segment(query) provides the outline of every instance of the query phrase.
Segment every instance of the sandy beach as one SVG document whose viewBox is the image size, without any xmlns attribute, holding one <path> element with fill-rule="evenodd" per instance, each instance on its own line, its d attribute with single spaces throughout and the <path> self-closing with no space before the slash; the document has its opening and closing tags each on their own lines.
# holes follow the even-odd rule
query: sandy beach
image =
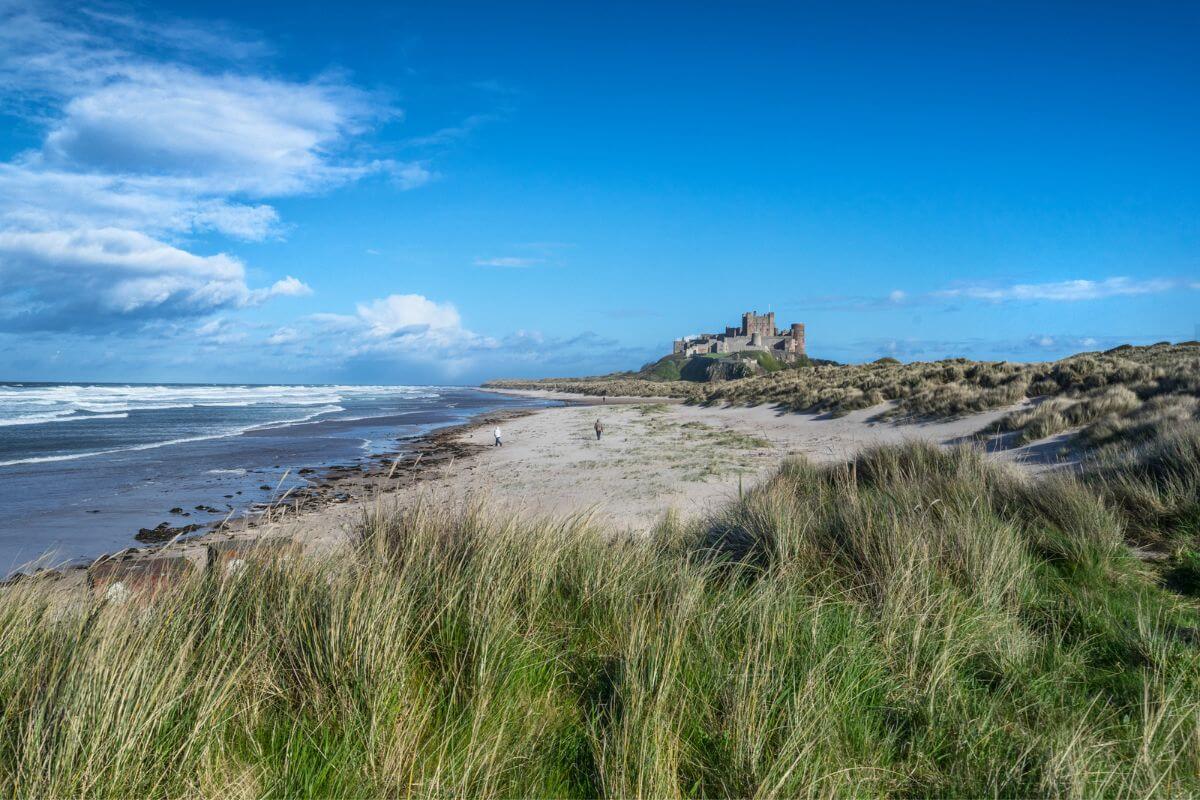
<svg viewBox="0 0 1200 800">
<path fill-rule="evenodd" d="M 712 513 L 770 475 L 786 458 L 801 456 L 820 464 L 847 459 L 866 446 L 922 439 L 947 446 L 967 442 L 1015 408 L 1009 407 L 946 421 L 911 424 L 872 421 L 882 408 L 865 409 L 840 417 L 782 412 L 769 407 L 702 407 L 644 398 L 598 398 L 554 393 L 521 392 L 573 401 L 576 405 L 538 410 L 501 421 L 503 446 L 493 446 L 494 414 L 444 435 L 443 446 L 454 445 L 455 457 L 442 459 L 432 468 L 402 464 L 387 481 L 376 481 L 354 501 L 286 514 L 282 520 L 259 526 L 256 535 L 291 537 L 308 547 L 321 549 L 347 540 L 369 504 L 404 507 L 422 495 L 437 502 L 481 501 L 520 514 L 563 516 L 585 514 L 612 531 L 640 534 L 649 531 L 669 512 L 688 519 Z M 1061 436 L 1051 441 L 993 451 L 993 457 L 1036 473 L 1057 464 Z M 604 425 L 599 441 L 593 428 L 598 418 Z"/>
<path fill-rule="evenodd" d="M 821 464 L 850 458 L 863 447 L 920 439 L 947 446 L 972 441 L 976 434 L 992 426 L 1015 406 L 938 422 L 900 424 L 873 420 L 884 407 L 860 410 L 841 417 L 785 412 L 769 407 L 706 407 L 650 398 L 598 398 L 557 393 L 519 392 L 524 395 L 568 401 L 570 405 L 538 409 L 493 412 L 425 436 L 399 454 L 377 456 L 366 464 L 303 471 L 311 488 L 285 494 L 269 506 L 204 532 L 181 536 L 164 544 L 131 549 L 99 559 L 131 563 L 162 559 L 182 559 L 201 567 L 211 558 L 211 548 L 285 541 L 309 553 L 330 552 L 350 542 L 364 515 L 374 509 L 402 509 L 420 501 L 442 504 L 481 503 L 514 515 L 559 517 L 584 515 L 609 532 L 643 536 L 670 513 L 686 521 L 710 515 L 771 475 L 785 459 L 800 456 Z M 994 457 L 1035 473 L 1059 464 L 1062 437 L 1017 448 L 1001 448 L 998 436 L 986 444 Z M 83 568 L 56 573 L 66 579 L 64 588 L 83 585 Z M 493 428 L 502 427 L 503 446 L 494 447 Z M 595 437 L 595 421 L 603 422 L 603 436 Z"/>
</svg>

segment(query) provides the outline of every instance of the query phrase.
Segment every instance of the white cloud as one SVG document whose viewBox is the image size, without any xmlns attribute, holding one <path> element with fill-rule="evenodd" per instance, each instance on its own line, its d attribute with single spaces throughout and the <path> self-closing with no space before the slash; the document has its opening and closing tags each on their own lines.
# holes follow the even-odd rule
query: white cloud
<svg viewBox="0 0 1200 800">
<path fill-rule="evenodd" d="M 275 295 L 297 295 L 308 288 L 294 278 L 283 279 L 267 290 L 252 291 L 247 287 L 243 262 L 224 253 L 202 257 L 134 231 L 109 228 L 30 232 L 0 231 L 0 300 L 0 324 L 47 329 L 83 327 L 90 321 L 108 325 L 121 320 L 194 315 L 247 305 Z"/>
<path fill-rule="evenodd" d="M 408 139 L 405 143 L 411 147 L 421 147 L 442 145 L 466 138 L 478 127 L 497 118 L 495 114 L 472 114 L 458 125 L 445 127 L 430 134 Z"/>
<path fill-rule="evenodd" d="M 220 318 L 214 318 L 202 324 L 195 329 L 196 335 L 204 337 L 211 336 L 218 333 L 225 321 Z"/>
<path fill-rule="evenodd" d="M 474 266 L 502 267 L 503 268 L 523 268 L 535 266 L 543 262 L 543 259 L 537 258 L 511 257 L 496 257 L 492 258 L 477 258 L 474 262 Z"/>
<path fill-rule="evenodd" d="M 280 329 L 268 341 L 269 345 L 307 339 L 331 351 L 330 356 L 339 359 L 370 358 L 393 358 L 406 361 L 439 363 L 453 361 L 465 362 L 484 351 L 493 350 L 501 345 L 498 340 L 478 334 L 464 326 L 460 313 L 452 303 L 435 301 L 419 294 L 397 294 L 357 304 L 354 314 L 320 313 L 307 316 L 307 324 Z"/>
<path fill-rule="evenodd" d="M 283 279 L 276 281 L 267 291 L 268 296 L 286 296 L 293 297 L 308 296 L 313 294 L 313 289 L 301 281 L 291 276 L 288 276 Z"/>
<path fill-rule="evenodd" d="M 998 349 L 1006 347 L 1015 352 L 1020 351 L 1027 351 L 1034 352 L 1042 350 L 1047 350 L 1062 354 L 1075 353 L 1124 342 L 1123 337 L 1108 337 L 1100 338 L 1093 336 L 1038 334 L 1028 336 L 1024 343 L 1013 342 L 1003 345 L 997 342 L 992 345 Z"/>
<path fill-rule="evenodd" d="M 279 218 L 275 208 L 265 204 L 249 204 L 226 198 L 201 196 L 169 186 L 151 176 L 83 174 L 55 169 L 44 169 L 25 162 L 0 164 L 0 227 L 30 230 L 55 228 L 116 227 L 136 230 L 154 235 L 212 231 L 245 240 L 261 240 L 279 231 Z"/>
<path fill-rule="evenodd" d="M 251 205 L 231 203 L 223 200 L 204 200 L 183 207 L 181 211 L 187 220 L 172 227 L 201 232 L 211 230 L 238 239 L 249 241 L 260 241 L 279 230 L 279 216 L 275 209 L 268 205 Z M 154 220 L 148 220 L 148 227 L 154 227 Z"/>
<path fill-rule="evenodd" d="M 357 313 L 360 320 L 366 324 L 369 335 L 378 338 L 417 333 L 435 332 L 456 335 L 462 332 L 461 319 L 458 310 L 451 304 L 434 302 L 419 294 L 402 295 L 393 295 L 367 303 L 358 304 Z"/>
<path fill-rule="evenodd" d="M 299 331 L 291 327 L 282 327 L 273 332 L 266 340 L 267 345 L 277 345 L 290 344 L 302 340 L 303 336 Z"/>
<path fill-rule="evenodd" d="M 308 316 L 307 319 L 318 326 L 324 332 L 349 332 L 361 327 L 361 321 L 359 317 L 352 315 L 324 312 L 319 312 Z"/>
<path fill-rule="evenodd" d="M 1165 292 L 1180 287 L 1180 282 L 1168 279 L 1151 279 L 1137 280 L 1125 277 L 1115 277 L 1097 281 L 1084 279 L 1036 284 L 1019 284 L 1003 287 L 981 286 L 971 286 L 946 290 L 933 293 L 937 297 L 955 298 L 959 297 L 993 302 L 1016 301 L 1049 301 L 1072 302 L 1122 296 L 1142 295 Z"/>
<path fill-rule="evenodd" d="M 120 49 L 80 26 L 69 27 L 51 18 L 33 4 L 9 2 L 0 7 L 0 84 L 10 87 L 17 93 L 17 97 L 5 97 L 6 105 L 18 104 L 30 97 L 61 96 L 68 86 L 90 86 L 111 77 L 122 57 Z"/>
<path fill-rule="evenodd" d="M 134 66 L 119 80 L 72 98 L 46 137 L 40 155 L 47 165 L 89 173 L 160 176 L 161 183 L 206 194 L 242 193 L 251 196 L 281 196 L 322 189 L 385 167 L 386 163 L 340 164 L 329 159 L 329 151 L 368 119 L 370 106 L 363 95 L 347 86 L 317 82 L 298 83 L 248 76 L 206 75 L 185 67 L 155 64 Z"/>
<path fill-rule="evenodd" d="M 155 46 L 166 46 L 180 51 L 220 56 L 237 61 L 265 56 L 272 52 L 271 46 L 267 43 L 244 33 L 223 22 L 208 20 L 202 25 L 178 19 L 155 20 L 88 8 L 81 8 L 80 12 L 100 24 L 119 30 L 122 40 L 138 39 Z"/>
<path fill-rule="evenodd" d="M 1200 282 L 1175 278 L 1144 278 L 1115 277 L 1098 280 L 1081 279 L 1057 282 L 1012 284 L 981 283 L 970 285 L 961 285 L 933 292 L 911 293 L 897 288 L 885 295 L 869 296 L 840 296 L 808 297 L 801 303 L 791 304 L 792 308 L 848 311 L 852 312 L 893 311 L 898 307 L 915 309 L 924 306 L 944 306 L 965 301 L 989 303 L 1036 302 L 1077 302 L 1117 297 L 1149 295 L 1177 290 L 1200 290 Z"/>
<path fill-rule="evenodd" d="M 88 9 L 73 14 L 38 5 L 0 1 L 0 107 L 43 129 L 41 144 L 0 164 L 0 297 L 0 318 L 30 326 L 86 328 L 91 313 L 102 327 L 158 314 L 198 314 L 312 291 L 290 275 L 266 289 L 249 289 L 241 262 L 226 254 L 205 256 L 190 252 L 184 236 L 212 232 L 253 242 L 282 234 L 284 227 L 269 199 L 324 191 L 377 173 L 402 189 L 415 188 L 437 177 L 423 164 L 353 157 L 353 140 L 382 120 L 400 116 L 396 108 L 332 73 L 309 80 L 289 80 L 247 72 L 245 60 L 264 55 L 266 47 L 223 27 L 159 19 L 139 19 Z M 142 52 L 175 54 L 173 61 L 132 52 L 130 42 L 142 44 Z M 231 65 L 214 70 L 214 59 Z"/>
<path fill-rule="evenodd" d="M 457 378 L 472 374 L 482 378 L 528 370 L 578 368 L 581 362 L 598 362 L 609 370 L 628 363 L 641 363 L 654 354 L 652 350 L 622 347 L 620 343 L 586 331 L 567 338 L 550 337 L 537 330 L 519 330 L 503 338 L 483 335 L 468 328 L 453 303 L 438 301 L 417 293 L 385 297 L 357 304 L 354 314 L 313 314 L 293 328 L 278 331 L 267 340 L 268 345 L 301 343 L 311 357 L 320 359 L 332 369 L 348 369 L 354 374 L 388 375 L 395 371 L 418 369 L 432 379 Z"/>
<path fill-rule="evenodd" d="M 393 184 L 402 190 L 409 190 L 417 188 L 435 180 L 438 176 L 418 162 L 398 163 L 388 161 L 380 163 L 378 168 L 386 169 L 391 176 Z"/>
<path fill-rule="evenodd" d="M 864 339 L 843 343 L 830 342 L 825 347 L 835 357 L 848 360 L 871 359 L 881 355 L 890 355 L 910 360 L 928 360 L 963 357 L 987 360 L 995 359 L 1042 360 L 1061 357 L 1084 351 L 1108 348 L 1123 343 L 1149 343 L 1162 336 L 1100 336 L 1054 333 L 1034 333 L 1022 337 L 1007 339 L 988 339 L 979 337 L 960 339 Z"/>
<path fill-rule="evenodd" d="M 216 317 L 202 324 L 195 329 L 194 334 L 196 338 L 209 345 L 228 345 L 243 342 L 248 338 L 246 332 L 237 328 L 235 324 L 221 317 Z"/>
</svg>

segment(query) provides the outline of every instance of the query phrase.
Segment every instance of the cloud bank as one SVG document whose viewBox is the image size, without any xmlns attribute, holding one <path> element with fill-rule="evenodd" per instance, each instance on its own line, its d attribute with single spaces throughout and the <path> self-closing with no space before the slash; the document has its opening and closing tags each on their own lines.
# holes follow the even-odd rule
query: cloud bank
<svg viewBox="0 0 1200 800">
<path fill-rule="evenodd" d="M 1185 282 L 1164 278 L 1137 280 L 1126 277 L 1114 277 L 1101 280 L 1082 279 L 1035 284 L 1019 284 L 999 287 L 980 285 L 949 289 L 934 293 L 935 297 L 952 298 L 965 298 L 990 302 L 1029 301 L 1072 302 L 1103 299 L 1113 297 L 1153 294 L 1187 287 Z"/>
<path fill-rule="evenodd" d="M 137 326 L 159 317 L 203 314 L 312 292 L 295 278 L 283 278 L 266 288 L 249 287 L 243 262 L 223 252 L 199 253 L 188 238 L 211 233 L 251 242 L 282 235 L 282 223 L 270 199 L 322 192 L 373 175 L 385 176 L 401 189 L 417 187 L 434 177 L 422 164 L 357 158 L 351 153 L 355 137 L 400 112 L 334 74 L 301 81 L 256 75 L 242 64 L 218 60 L 256 57 L 266 50 L 250 41 L 213 33 L 193 38 L 188 23 L 149 23 L 86 9 L 69 19 L 34 4 L 0 2 L 0 106 L 41 130 L 41 143 L 0 165 L 0 327 L 54 330 Z M 123 45 L 132 39 L 177 56 L 169 60 L 135 53 Z"/>
<path fill-rule="evenodd" d="M 978 283 L 952 287 L 927 293 L 914 293 L 899 289 L 892 290 L 885 296 L 832 296 L 809 298 L 792 306 L 798 309 L 814 309 L 856 312 L 898 310 L 910 308 L 954 305 L 965 301 L 990 304 L 1043 302 L 1054 303 L 1073 303 L 1121 297 L 1142 296 L 1175 291 L 1200 290 L 1200 283 L 1178 278 L 1160 278 L 1136 279 L 1125 277 L 1112 277 L 1101 279 L 1079 279 L 1055 282 L 1006 284 Z"/>
<path fill-rule="evenodd" d="M 15 366 L 42 364 L 69 349 L 79 365 L 105 365 L 130 375 L 152 363 L 164 372 L 230 363 L 278 365 L 328 376 L 349 365 L 374 374 L 400 373 L 414 364 L 429 366 L 430 375 L 462 375 L 497 362 L 537 364 L 556 352 L 568 362 L 579 352 L 601 352 L 614 345 L 590 334 L 562 341 L 523 331 L 500 340 L 468 329 L 454 304 L 416 294 L 390 294 L 357 304 L 350 313 L 312 314 L 269 326 L 237 311 L 276 300 L 311 296 L 313 288 L 291 275 L 251 280 L 248 265 L 214 237 L 257 243 L 285 236 L 288 227 L 274 204 L 284 198 L 325 192 L 375 177 L 402 191 L 420 187 L 437 177 L 423 160 L 401 161 L 362 154 L 365 135 L 402 115 L 386 98 L 361 89 L 335 70 L 304 79 L 282 77 L 261 67 L 271 47 L 226 25 L 142 18 L 93 7 L 60 12 L 34 2 L 0 0 L 0 112 L 20 118 L 36 135 L 36 143 L 0 163 L 0 334 L 17 343 Z M 545 263 L 560 244 L 515 245 L 529 254 L 478 259 L 480 266 L 523 267 Z M 407 148 L 444 145 L 462 138 L 492 117 L 476 114 L 459 126 L 406 142 Z"/>
<path fill-rule="evenodd" d="M 252 290 L 247 286 L 243 262 L 224 253 L 202 257 L 137 232 L 113 228 L 90 230 L 60 231 L 0 231 L 0 323 L 19 328 L 64 329 L 110 326 L 124 321 L 195 315 L 259 303 L 276 296 L 300 296 L 311 293 L 311 288 L 290 275 L 266 289 Z"/>
</svg>

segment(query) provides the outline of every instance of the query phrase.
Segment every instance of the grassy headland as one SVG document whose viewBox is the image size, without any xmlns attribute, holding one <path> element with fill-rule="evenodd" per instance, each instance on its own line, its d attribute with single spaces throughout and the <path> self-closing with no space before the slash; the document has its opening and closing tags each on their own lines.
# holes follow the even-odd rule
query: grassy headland
<svg viewBox="0 0 1200 800">
<path fill-rule="evenodd" d="M 1079 476 L 1055 475 L 1035 481 L 984 459 L 977 450 L 910 445 L 868 451 L 851 462 L 820 469 L 798 460 L 714 518 L 686 526 L 667 518 L 649 539 L 622 539 L 580 520 L 502 518 L 477 507 L 376 508 L 364 517 L 356 546 L 333 556 L 255 563 L 230 574 L 198 573 L 146 602 L 96 602 L 63 610 L 38 580 L 21 581 L 0 595 L 0 790 L 6 796 L 758 796 L 1191 796 L 1200 793 L 1200 558 L 1156 569 L 1133 556 L 1129 541 L 1193 556 L 1200 523 L 1200 426 L 1176 421 L 1146 431 L 1141 447 L 1111 452 Z"/>
</svg>

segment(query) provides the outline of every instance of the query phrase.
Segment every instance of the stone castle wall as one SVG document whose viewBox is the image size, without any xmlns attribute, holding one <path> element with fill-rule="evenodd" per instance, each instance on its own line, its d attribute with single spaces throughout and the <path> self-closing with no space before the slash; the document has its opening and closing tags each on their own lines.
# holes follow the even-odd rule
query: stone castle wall
<svg viewBox="0 0 1200 800">
<path fill-rule="evenodd" d="M 761 315 L 756 312 L 747 312 L 742 315 L 742 325 L 738 328 L 726 327 L 724 333 L 703 334 L 693 339 L 674 341 L 673 353 L 686 355 L 721 354 L 748 351 L 769 352 L 781 360 L 792 361 L 806 353 L 805 328 L 802 323 L 793 323 L 787 331 L 780 331 L 775 326 L 775 316 L 773 312 Z"/>
</svg>

